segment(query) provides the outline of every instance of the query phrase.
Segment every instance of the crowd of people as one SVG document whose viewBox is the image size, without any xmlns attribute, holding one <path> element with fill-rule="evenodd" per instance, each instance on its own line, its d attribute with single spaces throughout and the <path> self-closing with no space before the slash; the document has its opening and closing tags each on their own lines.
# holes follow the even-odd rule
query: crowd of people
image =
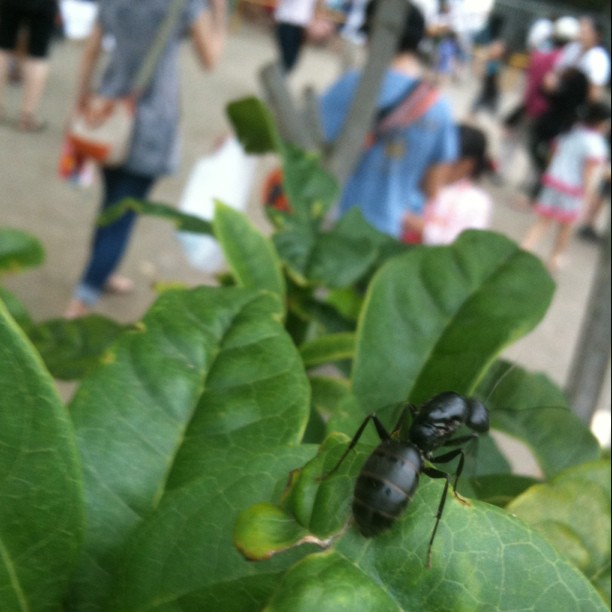
<svg viewBox="0 0 612 612">
<path fill-rule="evenodd" d="M 531 51 L 525 74 L 526 91 L 516 109 L 500 118 L 500 79 L 507 57 L 504 18 L 493 12 L 475 39 L 456 29 L 451 3 L 442 0 L 434 19 L 428 20 L 416 4 L 410 3 L 395 54 L 382 79 L 376 114 L 356 167 L 342 189 L 337 214 L 341 215 L 356 206 L 377 230 L 410 244 L 450 244 L 464 229 L 489 227 L 493 203 L 480 179 L 495 168 L 492 158 L 498 157 L 497 176 L 503 179 L 518 147 L 524 147 L 532 163 L 527 205 L 537 217 L 522 245 L 532 250 L 551 224 L 559 229 L 548 264 L 552 272 L 560 268 L 576 223 L 582 222 L 581 236 L 594 238 L 594 224 L 610 186 L 609 159 L 610 108 L 605 99 L 610 77 L 610 60 L 596 19 L 561 16 L 534 24 L 527 41 Z M 189 39 L 204 69 L 216 67 L 227 37 L 226 0 L 150 0 L 146 4 L 122 0 L 100 1 L 98 17 L 83 52 L 72 111 L 85 112 L 93 94 L 111 100 L 132 96 L 136 77 L 170 5 L 178 7 L 180 18 L 168 36 L 150 83 L 134 97 L 136 124 L 127 159 L 118 167 L 101 167 L 103 209 L 127 197 L 145 198 L 160 178 L 176 170 L 179 159 L 179 114 L 178 48 L 185 38 Z M 56 0 L 0 0 L 0 123 L 9 124 L 9 114 L 4 105 L 4 89 L 20 49 L 23 72 L 23 101 L 14 127 L 28 133 L 45 128 L 39 112 L 49 68 L 49 49 L 58 7 Z M 273 15 L 273 34 L 280 64 L 287 78 L 296 67 L 308 37 L 339 32 L 347 47 L 366 45 L 375 25 L 375 14 L 381 0 L 355 0 L 343 3 L 344 19 L 332 19 L 322 0 L 278 0 Z M 105 291 L 127 292 L 132 283 L 116 273 L 132 233 L 135 217 L 130 213 L 105 228 L 94 227 L 90 251 L 80 280 L 65 316 L 76 317 L 90 312 Z M 353 60 L 343 65 L 342 75 L 321 94 L 319 108 L 325 139 L 333 143 L 343 129 L 363 71 Z M 448 79 L 460 80 L 469 69 L 473 43 L 483 49 L 481 84 L 467 117 L 458 119 L 444 90 Z M 489 112 L 505 126 L 504 144 L 496 156 L 478 119 L 481 112 Z M 99 83 L 93 83 L 105 40 L 114 40 Z"/>
</svg>

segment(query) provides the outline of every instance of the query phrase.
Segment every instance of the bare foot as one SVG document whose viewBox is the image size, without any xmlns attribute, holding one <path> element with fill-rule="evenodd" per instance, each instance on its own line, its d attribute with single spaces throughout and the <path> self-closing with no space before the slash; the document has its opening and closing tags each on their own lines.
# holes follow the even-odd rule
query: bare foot
<svg viewBox="0 0 612 612">
<path fill-rule="evenodd" d="M 78 318 L 88 315 L 90 311 L 89 307 L 83 302 L 75 298 L 76 299 L 71 300 L 64 314 L 64 318 L 72 320 Z"/>
<path fill-rule="evenodd" d="M 565 257 L 562 255 L 555 255 L 550 258 L 547 263 L 547 268 L 550 274 L 554 276 L 562 269 L 565 267 L 566 261 Z"/>
</svg>

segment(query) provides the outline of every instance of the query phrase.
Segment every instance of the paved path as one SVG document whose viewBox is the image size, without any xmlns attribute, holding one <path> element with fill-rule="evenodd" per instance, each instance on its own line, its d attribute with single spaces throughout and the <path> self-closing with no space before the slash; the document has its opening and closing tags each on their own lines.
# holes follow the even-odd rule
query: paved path
<svg viewBox="0 0 612 612">
<path fill-rule="evenodd" d="M 86 190 L 75 189 L 57 179 L 56 169 L 62 136 L 63 122 L 74 91 L 75 77 L 82 44 L 68 41 L 57 44 L 53 52 L 51 77 L 44 104 L 44 114 L 50 123 L 49 129 L 42 134 L 21 134 L 0 125 L 0 225 L 29 230 L 41 239 L 47 252 L 47 261 L 41 268 L 10 278 L 7 284 L 28 306 L 37 321 L 62 314 L 81 270 L 96 209 L 98 185 Z M 216 137 L 228 127 L 223 108 L 228 101 L 258 92 L 258 69 L 276 56 L 271 37 L 265 28 L 245 24 L 231 35 L 224 58 L 214 74 L 206 74 L 200 70 L 189 48 L 185 46 L 183 58 L 184 126 L 183 164 L 180 173 L 161 182 L 152 196 L 158 201 L 177 203 L 190 165 L 210 148 Z M 576 241 L 571 246 L 568 266 L 558 275 L 558 286 L 552 307 L 538 329 L 507 351 L 507 356 L 532 369 L 543 371 L 563 386 L 569 368 L 591 283 L 597 252 L 595 247 Z M 136 291 L 128 297 L 114 297 L 103 300 L 97 311 L 122 321 L 133 321 L 139 318 L 154 299 L 153 282 L 181 281 L 191 285 L 213 281 L 188 268 L 169 223 L 142 218 L 121 271 L 136 280 Z M 309 48 L 290 83 L 292 90 L 298 94 L 307 83 L 321 90 L 339 74 L 339 57 L 326 50 Z M 531 217 L 511 208 L 512 193 L 525 163 L 525 159 L 517 161 L 517 178 L 505 187 L 490 187 L 496 201 L 493 228 L 520 241 Z M 474 94 L 476 83 L 472 78 L 461 85 L 447 88 L 458 117 L 463 117 Z M 520 81 L 512 76 L 507 80 L 504 106 L 509 108 L 520 89 Z M 264 228 L 265 223 L 257 204 L 258 185 L 249 209 L 253 219 Z M 495 144 L 499 139 L 497 127 L 491 120 L 482 119 Z M 8 109 L 16 109 L 19 90 L 11 87 Z M 609 387 L 607 383 L 600 404 L 609 413 L 610 402 Z M 263 158 L 258 179 L 273 160 Z"/>
</svg>

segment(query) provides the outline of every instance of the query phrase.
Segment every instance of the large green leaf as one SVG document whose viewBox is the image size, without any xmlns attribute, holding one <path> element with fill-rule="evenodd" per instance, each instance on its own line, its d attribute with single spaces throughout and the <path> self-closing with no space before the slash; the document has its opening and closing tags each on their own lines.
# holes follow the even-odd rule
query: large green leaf
<svg viewBox="0 0 612 612">
<path fill-rule="evenodd" d="M 0 608 L 4 611 L 30 611 L 42 612 L 59 608 L 80 550 L 83 524 L 83 500 L 74 435 L 67 413 L 40 358 L 0 301 Z"/>
<path fill-rule="evenodd" d="M 107 348 L 126 327 L 99 315 L 93 315 L 72 320 L 60 319 L 49 320 L 43 323 L 31 325 L 28 330 L 28 335 L 41 355 L 48 369 L 55 378 L 66 380 L 80 379 L 99 362 Z"/>
<path fill-rule="evenodd" d="M 494 506 L 470 500 L 460 500 L 449 493 L 432 550 L 431 569 L 427 568 L 428 546 L 443 488 L 442 482 L 424 477 L 407 509 L 391 529 L 373 538 L 363 538 L 350 523 L 342 532 L 338 528 L 349 519 L 351 494 L 355 473 L 363 463 L 364 449 L 361 444 L 333 474 L 326 476 L 347 443 L 346 438 L 327 439 L 320 453 L 291 479 L 291 488 L 281 506 L 285 517 L 293 516 L 297 527 L 307 528 L 315 538 L 327 538 L 331 547 L 328 553 L 309 555 L 290 569 L 270 603 L 271 610 L 347 610 L 362 609 L 352 593 L 359 593 L 367 610 L 370 601 L 386 610 L 548 610 L 605 610 L 606 606 L 588 580 L 536 532 L 519 520 Z M 292 533 L 286 518 L 277 523 L 277 533 L 270 524 L 261 535 L 255 551 L 265 560 L 265 538 L 278 554 L 279 538 Z M 254 528 L 265 526 L 265 517 L 251 512 Z M 291 547 L 309 539 L 296 530 Z M 338 534 L 335 541 L 328 536 L 334 531 Z M 249 517 L 248 510 L 242 516 L 243 520 Z M 243 534 L 248 526 L 242 525 Z"/>
<path fill-rule="evenodd" d="M 309 391 L 301 359 L 280 323 L 281 306 L 276 295 L 238 288 L 217 289 L 204 287 L 193 291 L 169 291 L 163 294 L 135 330 L 124 333 L 105 355 L 104 363 L 83 381 L 71 407 L 83 461 L 88 527 L 85 550 L 76 580 L 74 596 L 77 607 L 104 608 L 122 547 L 131 531 L 150 515 L 168 490 L 183 486 L 211 470 L 203 450 L 249 445 L 262 449 L 300 442 L 309 412 Z"/>
<path fill-rule="evenodd" d="M 592 582 L 610 604 L 610 575 L 611 551 L 610 508 L 611 504 L 610 489 L 610 460 L 601 460 L 569 469 L 557 475 L 550 483 L 533 486 L 509 504 L 508 510 L 530 524 L 546 537 L 557 549 L 574 563 Z"/>
<path fill-rule="evenodd" d="M 428 483 L 421 491 L 397 528 L 376 538 L 367 540 L 351 529 L 331 553 L 307 557 L 289 572 L 272 601 L 271 609 L 311 610 L 311 602 L 315 602 L 318 610 L 348 611 L 361 608 L 350 595 L 354 591 L 360 593 L 365 602 L 380 601 L 381 610 L 423 610 L 432 611 L 452 610 L 456 612 L 519 610 L 554 610 L 572 612 L 576 610 L 607 610 L 606 605 L 584 577 L 567 562 L 544 540 L 518 520 L 493 507 L 477 502 L 465 505 L 450 497 L 433 548 L 432 569 L 425 569 L 424 564 L 433 515 L 440 493 L 440 483 Z M 280 601 L 289 601 L 292 607 L 273 607 Z M 322 592 L 330 596 L 323 599 Z"/>
<path fill-rule="evenodd" d="M 31 235 L 21 230 L 4 228 L 0 228 L 0 273 L 14 273 L 24 268 L 38 266 L 44 261 L 44 250 L 40 242 Z"/>
<path fill-rule="evenodd" d="M 469 395 L 497 354 L 506 346 L 531 330 L 542 318 L 551 300 L 554 285 L 540 261 L 503 236 L 488 232 L 468 231 L 449 247 L 421 247 L 390 261 L 379 271 L 370 285 L 359 325 L 353 377 L 353 388 L 365 410 L 407 399 L 419 403 L 442 391 L 451 390 Z"/>
<path fill-rule="evenodd" d="M 217 202 L 213 224 L 215 235 L 222 247 L 224 254 L 239 285 L 245 287 L 273 291 L 284 303 L 286 289 L 280 261 L 271 241 L 260 233 L 249 221 L 246 216 L 223 204 Z"/>
<path fill-rule="evenodd" d="M 524 442 L 531 451 L 546 477 L 551 477 L 571 466 L 596 459 L 600 456 L 600 447 L 592 432 L 569 408 L 563 392 L 544 374 L 531 373 L 516 365 L 500 360 L 489 371 L 478 389 L 478 395 L 484 399 L 491 413 L 492 426 Z"/>
<path fill-rule="evenodd" d="M 114 612 L 149 609 L 238 612 L 258 611 L 276 588 L 284 570 L 311 548 L 281 555 L 265 564 L 248 563 L 233 546 L 231 536 L 239 510 L 256 503 L 279 495 L 290 471 L 312 456 L 315 447 L 246 446 L 237 441 L 211 451 L 204 446 L 200 447 L 202 464 L 206 466 L 191 483 L 167 493 L 156 512 L 136 531 L 130 541 L 115 584 L 115 600 L 112 606 Z"/>
</svg>

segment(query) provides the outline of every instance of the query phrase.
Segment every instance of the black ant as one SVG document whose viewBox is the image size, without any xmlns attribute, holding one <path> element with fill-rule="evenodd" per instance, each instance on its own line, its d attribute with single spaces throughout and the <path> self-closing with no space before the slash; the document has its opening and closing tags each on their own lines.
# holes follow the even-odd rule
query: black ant
<svg viewBox="0 0 612 612">
<path fill-rule="evenodd" d="M 418 409 L 411 405 L 405 406 L 394 429 L 389 434 L 375 413 L 366 417 L 338 462 L 327 476 L 335 472 L 359 440 L 368 422 L 373 421 L 382 443 L 375 449 L 363 465 L 355 485 L 352 512 L 359 531 L 366 537 L 373 537 L 390 528 L 404 511 L 417 487 L 421 473 L 433 478 L 442 478 L 446 480 L 428 547 L 427 564 L 431 566 L 431 552 L 434 539 L 444 508 L 451 478 L 449 474 L 432 466 L 449 462 L 459 457 L 457 468 L 454 475 L 453 490 L 456 496 L 456 487 L 464 465 L 464 450 L 459 448 L 436 457 L 432 455 L 437 448 L 463 446 L 489 430 L 489 417 L 487 408 L 478 400 L 464 397 L 454 392 L 444 392 L 429 400 Z M 454 434 L 464 424 L 476 433 L 452 438 Z M 413 414 L 413 419 L 404 438 L 402 431 L 409 413 Z"/>
</svg>

